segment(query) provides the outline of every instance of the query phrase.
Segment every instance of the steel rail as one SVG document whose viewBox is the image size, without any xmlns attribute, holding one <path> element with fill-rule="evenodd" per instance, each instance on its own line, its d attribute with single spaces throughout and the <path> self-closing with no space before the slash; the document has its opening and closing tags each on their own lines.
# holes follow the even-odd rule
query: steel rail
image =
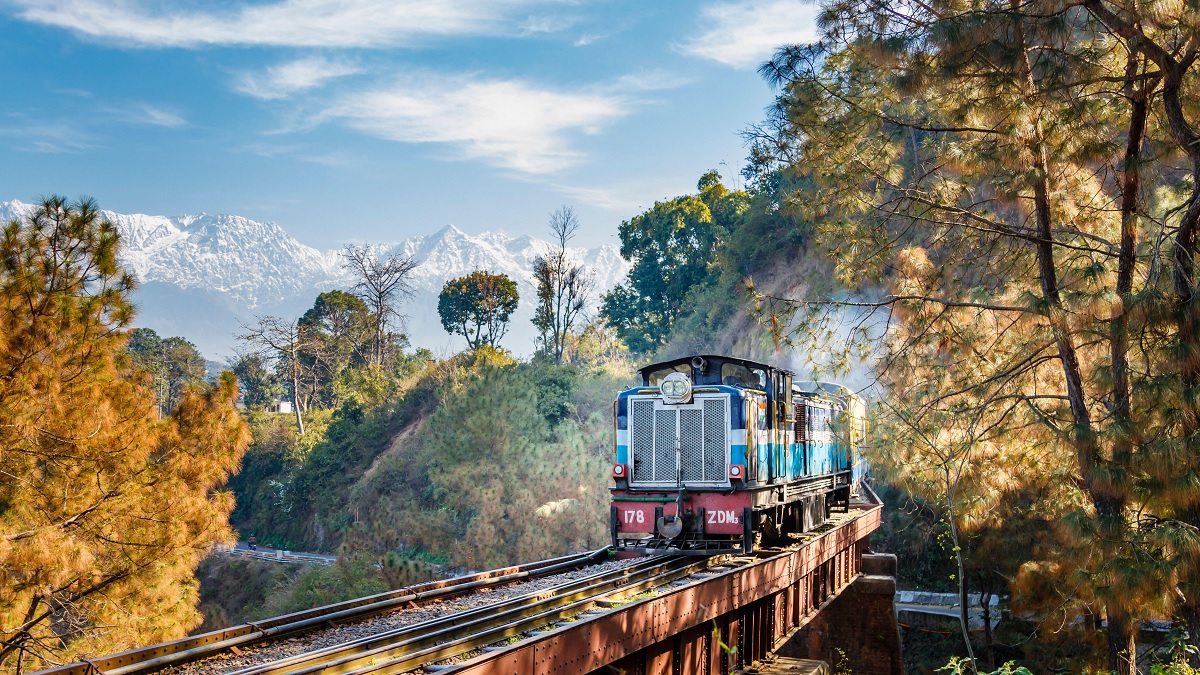
<svg viewBox="0 0 1200 675">
<path fill-rule="evenodd" d="M 471 591 L 549 575 L 592 564 L 607 558 L 610 551 L 606 548 L 586 553 L 566 556 L 449 579 L 434 581 L 255 622 L 103 657 L 38 671 L 32 675 L 125 675 L 149 672 L 214 655 L 235 646 L 266 640 L 275 640 L 337 621 L 354 621 L 402 607 L 406 604 L 464 594 Z"/>
<path fill-rule="evenodd" d="M 281 675 L 298 671 L 317 663 L 328 663 L 343 657 L 391 645 L 412 637 L 421 637 L 435 632 L 447 626 L 460 625 L 485 617 L 494 617 L 498 614 L 528 605 L 536 604 L 566 593 L 591 586 L 601 579 L 618 579 L 635 575 L 641 568 L 662 566 L 664 561 L 647 559 L 617 570 L 608 571 L 574 580 L 551 588 L 535 591 L 499 602 L 400 627 L 319 649 L 233 671 L 225 675 Z"/>
<path fill-rule="evenodd" d="M 626 568 L 599 574 L 538 593 L 533 593 L 501 603 L 416 624 L 370 638 L 242 670 L 227 675 L 331 675 L 339 673 L 400 673 L 439 660 L 455 656 L 585 612 L 600 599 L 633 595 L 695 574 L 717 564 L 716 560 L 672 558 L 667 560 L 646 560 Z"/>
<path fill-rule="evenodd" d="M 601 591 L 557 607 L 536 607 L 511 621 L 490 628 L 484 627 L 471 633 L 475 626 L 465 626 L 448 633 L 446 642 L 411 653 L 381 660 L 370 660 L 361 667 L 351 670 L 318 670 L 312 672 L 329 673 L 342 673 L 346 675 L 366 675 L 371 674 L 388 675 L 404 673 L 424 665 L 464 654 L 583 613 L 592 608 L 597 601 L 613 595 L 630 596 L 665 585 L 701 571 L 716 563 L 712 558 L 692 562 L 672 570 L 655 574 L 639 582 L 605 592 Z"/>
</svg>

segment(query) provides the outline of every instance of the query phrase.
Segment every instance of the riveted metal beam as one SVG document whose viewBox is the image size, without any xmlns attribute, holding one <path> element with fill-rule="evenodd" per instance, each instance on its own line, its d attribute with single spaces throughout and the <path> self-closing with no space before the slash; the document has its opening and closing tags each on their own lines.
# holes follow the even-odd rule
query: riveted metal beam
<svg viewBox="0 0 1200 675">
<path fill-rule="evenodd" d="M 674 673 L 678 675 L 705 675 L 727 673 L 765 655 L 789 630 L 806 621 L 857 575 L 864 541 L 879 526 L 881 506 L 851 505 L 853 518 L 793 549 L 766 555 L 756 562 L 661 592 L 657 595 L 538 635 L 505 649 L 482 654 L 453 669 L 455 675 L 582 675 L 612 666 L 627 673 Z M 803 598 L 803 610 L 789 611 L 788 596 Z"/>
</svg>

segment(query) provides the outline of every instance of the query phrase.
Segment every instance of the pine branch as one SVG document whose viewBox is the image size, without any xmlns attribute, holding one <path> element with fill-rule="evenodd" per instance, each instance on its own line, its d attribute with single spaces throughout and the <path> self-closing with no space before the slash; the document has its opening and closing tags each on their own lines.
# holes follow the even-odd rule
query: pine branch
<svg viewBox="0 0 1200 675">
<path fill-rule="evenodd" d="M 998 305 L 965 301 L 957 301 L 933 296 L 917 295 L 912 294 L 891 296 L 886 300 L 876 302 L 858 301 L 824 300 L 803 300 L 783 297 L 770 294 L 759 294 L 760 297 L 789 304 L 804 306 L 847 307 L 866 308 L 884 308 L 903 302 L 915 301 L 926 302 L 952 308 L 972 308 L 998 312 L 1017 312 L 1040 315 L 1042 313 L 1027 307 L 1008 305 Z"/>
<path fill-rule="evenodd" d="M 51 529 L 65 529 L 75 525 L 92 513 L 109 500 L 122 494 L 117 491 L 108 491 L 98 500 L 83 510 L 60 522 L 5 536 L 1 538 L 6 541 L 17 541 L 31 537 L 40 532 Z"/>
</svg>

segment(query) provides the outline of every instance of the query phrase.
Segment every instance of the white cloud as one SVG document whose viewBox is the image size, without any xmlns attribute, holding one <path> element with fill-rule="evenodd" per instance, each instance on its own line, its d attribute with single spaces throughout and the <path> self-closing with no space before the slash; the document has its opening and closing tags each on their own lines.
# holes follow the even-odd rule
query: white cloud
<svg viewBox="0 0 1200 675">
<path fill-rule="evenodd" d="M 149 104 L 143 103 L 131 102 L 112 105 L 100 105 L 97 110 L 108 115 L 111 120 L 127 124 L 160 126 L 165 127 L 180 127 L 187 123 L 185 119 L 177 114 Z"/>
<path fill-rule="evenodd" d="M 676 88 L 690 84 L 691 80 L 679 76 L 670 72 L 658 69 L 638 71 L 619 77 L 610 85 L 606 89 L 619 92 L 646 92 Z"/>
<path fill-rule="evenodd" d="M 550 186 L 576 202 L 603 209 L 630 214 L 649 208 L 655 201 L 675 192 L 682 194 L 686 192 L 660 179 L 651 181 L 627 182 L 602 186 L 591 185 L 583 186 L 564 184 L 557 184 Z"/>
<path fill-rule="evenodd" d="M 742 2 L 711 5 L 701 11 L 702 20 L 708 29 L 679 47 L 686 54 L 712 60 L 737 68 L 754 68 L 769 58 L 776 48 L 783 45 L 809 43 L 818 39 L 816 20 L 821 8 L 814 2 L 795 0 L 751 0 Z"/>
<path fill-rule="evenodd" d="M 140 116 L 133 118 L 137 121 L 157 126 L 172 127 L 183 126 L 186 122 L 182 117 L 164 110 L 148 105 L 140 105 Z"/>
<path fill-rule="evenodd" d="M 26 122 L 18 117 L 18 123 L 13 126 L 0 126 L 0 138 L 8 137 L 14 139 L 14 149 L 42 153 L 58 154 L 63 153 L 77 153 L 97 147 L 97 142 L 93 137 L 72 125 L 56 122 Z"/>
<path fill-rule="evenodd" d="M 546 16 L 532 16 L 528 18 L 520 24 L 520 35 L 526 37 L 539 34 L 554 33 L 562 31 L 567 29 L 574 25 L 575 21 L 573 18 L 558 16 Z"/>
<path fill-rule="evenodd" d="M 579 163 L 584 155 L 571 147 L 571 134 L 596 134 L 607 123 L 626 115 L 635 102 L 624 93 L 602 88 L 573 92 L 555 91 L 520 81 L 426 73 L 401 77 L 387 86 L 343 94 L 318 115 L 315 122 L 339 122 L 385 139 L 409 143 L 438 143 L 451 145 L 465 158 L 479 159 L 526 174 L 547 174 Z"/>
<path fill-rule="evenodd" d="M 374 48 L 408 45 L 430 36 L 489 34 L 515 29 L 511 15 L 514 10 L 543 0 L 320 0 L 273 0 L 263 3 L 248 3 L 204 11 L 192 9 L 205 3 L 186 3 L 184 7 L 164 8 L 164 3 L 147 0 L 9 0 L 20 19 L 63 28 L 94 39 L 140 47 L 198 47 L 208 45 L 233 45 Z"/>
<path fill-rule="evenodd" d="M 281 99 L 296 93 L 318 87 L 333 79 L 359 73 L 361 69 L 350 63 L 333 61 L 320 57 L 310 57 L 270 67 L 261 73 L 242 73 L 234 86 L 238 91 L 260 99 Z"/>
<path fill-rule="evenodd" d="M 604 39 L 609 36 L 606 34 L 584 33 L 574 41 L 573 45 L 577 47 L 582 47 L 587 46 Z"/>
</svg>

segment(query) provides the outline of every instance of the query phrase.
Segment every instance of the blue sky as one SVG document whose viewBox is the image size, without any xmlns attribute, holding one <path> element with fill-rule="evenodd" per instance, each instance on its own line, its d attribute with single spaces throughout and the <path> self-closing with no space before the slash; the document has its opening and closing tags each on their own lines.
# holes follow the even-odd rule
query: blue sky
<svg viewBox="0 0 1200 675">
<path fill-rule="evenodd" d="M 0 0 L 0 97 L 0 199 L 32 200 L 45 193 L 94 196 L 104 209 L 155 214 L 229 213 L 278 222 L 303 242 L 326 250 L 351 242 L 396 241 L 453 223 L 469 232 L 502 230 L 515 234 L 544 234 L 549 213 L 562 204 L 573 205 L 583 221 L 580 244 L 616 243 L 616 226 L 659 200 L 692 191 L 700 174 L 716 167 L 734 185 L 746 153 L 738 132 L 760 119 L 773 94 L 755 71 L 777 44 L 812 40 L 817 7 L 795 0 L 688 2 L 621 0 L 586 2 L 519 0 Z"/>
</svg>

